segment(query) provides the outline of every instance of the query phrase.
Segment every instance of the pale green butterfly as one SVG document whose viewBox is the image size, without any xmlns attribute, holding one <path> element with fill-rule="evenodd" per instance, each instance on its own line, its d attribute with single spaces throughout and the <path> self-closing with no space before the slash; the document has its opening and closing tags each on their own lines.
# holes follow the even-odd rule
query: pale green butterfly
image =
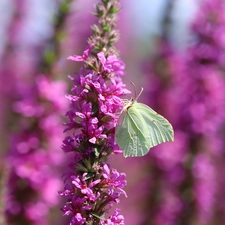
<svg viewBox="0 0 225 225">
<path fill-rule="evenodd" d="M 150 148 L 160 144 L 164 142 L 173 141 L 174 139 L 174 132 L 171 124 L 162 116 L 157 113 L 152 109 L 146 105 L 141 103 L 138 103 L 137 100 L 143 90 L 143 87 L 141 91 L 137 97 L 133 98 L 127 103 L 123 109 L 118 121 L 116 128 L 115 135 L 115 140 L 123 152 L 125 157 L 130 157 L 141 156 L 145 155 L 149 152 Z"/>
</svg>

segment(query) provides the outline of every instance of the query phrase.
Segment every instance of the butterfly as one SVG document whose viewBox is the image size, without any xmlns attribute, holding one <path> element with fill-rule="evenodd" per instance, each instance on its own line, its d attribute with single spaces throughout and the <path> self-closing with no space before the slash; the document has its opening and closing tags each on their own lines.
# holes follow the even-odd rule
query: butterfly
<svg viewBox="0 0 225 225">
<path fill-rule="evenodd" d="M 115 140 L 123 152 L 124 156 L 127 157 L 143 156 L 147 154 L 151 148 L 162 143 L 174 140 L 174 131 L 172 125 L 164 117 L 160 115 L 148 106 L 144 104 L 136 102 L 138 98 L 143 90 L 143 87 L 142 90 L 138 96 L 138 97 L 134 98 L 127 102 L 122 111 L 119 117 L 118 122 L 116 126 L 115 133 Z"/>
</svg>

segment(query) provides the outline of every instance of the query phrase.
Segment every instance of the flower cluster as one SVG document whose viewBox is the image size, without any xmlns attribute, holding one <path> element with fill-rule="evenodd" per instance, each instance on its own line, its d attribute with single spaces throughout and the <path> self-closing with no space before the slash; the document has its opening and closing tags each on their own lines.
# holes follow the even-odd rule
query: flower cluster
<svg viewBox="0 0 225 225">
<path fill-rule="evenodd" d="M 222 149 L 222 138 L 220 132 L 225 119 L 224 115 L 225 97 L 224 93 L 225 85 L 223 72 L 221 69 L 224 65 L 224 53 L 225 45 L 223 32 L 225 19 L 223 11 L 225 6 L 223 1 L 217 0 L 218 1 L 207 0 L 201 4 L 199 12 L 193 26 L 193 31 L 196 36 L 197 43 L 189 49 L 186 65 L 185 81 L 183 95 L 185 94 L 184 103 L 181 107 L 185 107 L 181 114 L 183 125 L 183 129 L 190 134 L 189 144 L 191 152 L 189 163 L 193 167 L 189 169 L 193 180 L 189 184 L 193 189 L 193 201 L 189 203 L 196 212 L 196 223 L 208 224 L 213 223 L 218 217 L 216 212 L 223 204 L 218 193 L 220 189 L 221 181 L 225 178 L 218 179 L 220 172 L 223 168 L 221 159 Z M 224 223 L 223 219 L 217 224 Z"/>
<path fill-rule="evenodd" d="M 104 52 L 99 52 L 97 56 L 99 60 L 98 64 L 99 72 L 83 69 L 74 78 L 70 77 L 74 84 L 72 89 L 73 95 L 67 95 L 67 98 L 71 101 L 72 109 L 67 112 L 69 122 L 65 123 L 66 127 L 66 131 L 71 130 L 77 130 L 80 132 L 71 136 L 67 136 L 63 143 L 62 147 L 65 152 L 75 152 L 75 159 L 73 167 L 75 169 L 74 174 L 65 179 L 71 181 L 72 186 L 66 185 L 65 190 L 60 194 L 66 196 L 70 196 L 70 198 L 62 209 L 65 215 L 73 214 L 72 224 L 79 224 L 78 221 L 82 224 L 87 220 L 98 221 L 105 212 L 107 205 L 113 202 L 118 202 L 118 197 L 122 194 L 127 195 L 122 189 L 126 186 L 125 174 L 120 174 L 115 170 L 110 170 L 109 165 L 105 163 L 106 157 L 114 153 L 120 152 L 114 141 L 114 130 L 118 117 L 118 113 L 122 107 L 120 96 L 127 92 L 124 85 L 121 80 L 120 76 L 123 72 L 124 65 L 115 55 L 105 58 Z M 74 56 L 69 58 L 77 61 L 85 59 L 84 57 Z M 103 78 L 107 76 L 107 81 Z"/>
<path fill-rule="evenodd" d="M 195 21 L 192 27 L 192 31 L 196 37 L 194 44 L 187 49 L 186 54 L 180 55 L 171 48 L 171 47 L 165 40 L 160 42 L 160 49 L 155 61 L 151 63 L 152 67 L 147 79 L 151 78 L 153 85 L 148 89 L 151 102 L 150 104 L 160 113 L 170 120 L 174 127 L 175 131 L 175 142 L 159 146 L 157 150 L 152 150 L 149 156 L 151 173 L 154 178 L 154 182 L 149 182 L 150 195 L 148 200 L 151 204 L 149 207 L 151 212 L 146 220 L 152 219 L 154 224 L 220 224 L 224 223 L 224 219 L 218 218 L 218 211 L 224 207 L 224 203 L 217 198 L 220 192 L 220 186 L 224 177 L 220 176 L 223 169 L 222 148 L 222 139 L 219 132 L 224 121 L 224 112 L 225 96 L 224 94 L 225 84 L 222 70 L 220 70 L 224 56 L 223 50 L 225 45 L 222 41 L 224 35 L 220 32 L 224 27 L 223 19 L 224 13 L 220 13 L 224 6 L 221 0 L 216 1 L 208 0 L 202 2 L 199 12 Z M 154 196 L 159 196 L 158 200 Z"/>
<path fill-rule="evenodd" d="M 55 194 L 61 185 L 56 168 L 64 162 L 65 158 L 61 152 L 55 150 L 60 143 L 63 136 L 59 136 L 62 112 L 68 107 L 62 96 L 66 90 L 66 84 L 61 81 L 51 81 L 42 74 L 36 77 L 34 86 L 30 87 L 24 86 L 20 87 L 21 95 L 21 100 L 14 104 L 14 109 L 20 116 L 20 132 L 12 136 L 10 152 L 8 158 L 10 175 L 9 173 L 7 204 L 6 205 L 6 217 L 8 222 L 14 224 L 15 221 L 28 224 L 48 224 L 47 217 L 50 209 L 58 204 L 57 194 Z"/>
<path fill-rule="evenodd" d="M 152 224 L 179 224 L 183 211 L 185 205 L 181 198 L 180 191 L 180 187 L 185 179 L 185 169 L 183 165 L 184 160 L 187 156 L 188 148 L 186 147 L 188 143 L 188 139 L 187 135 L 183 130 L 179 128 L 180 122 L 180 114 L 174 112 L 179 112 L 181 103 L 184 98 L 180 98 L 182 91 L 182 85 L 180 85 L 183 80 L 184 66 L 183 58 L 177 53 L 174 50 L 168 42 L 163 38 L 159 40 L 158 53 L 153 61 L 151 61 L 150 68 L 148 69 L 148 73 L 145 77 L 146 81 L 150 79 L 151 80 L 151 84 L 146 91 L 149 104 L 154 109 L 162 115 L 169 119 L 175 130 L 175 142 L 168 143 L 164 145 L 161 145 L 151 150 L 148 156 L 149 179 L 147 187 L 149 191 L 149 195 L 146 201 L 147 215 L 145 221 L 152 220 Z"/>
<path fill-rule="evenodd" d="M 119 196 L 122 194 L 126 196 L 126 192 L 122 189 L 126 186 L 126 175 L 110 168 L 107 159 L 109 155 L 120 153 L 120 151 L 114 140 L 115 127 L 117 122 L 118 116 L 123 106 L 122 101 L 120 97 L 129 92 L 123 83 L 121 77 L 124 73 L 125 64 L 119 60 L 112 45 L 115 39 L 111 38 L 116 33 L 113 29 L 115 22 L 115 13 L 118 12 L 118 1 L 107 1 L 97 4 L 97 15 L 100 26 L 93 26 L 94 35 L 89 40 L 89 46 L 84 52 L 82 56 L 73 55 L 67 58 L 74 61 L 84 62 L 84 64 L 79 73 L 75 73 L 75 77 L 69 76 L 73 83 L 72 94 L 65 96 L 71 101 L 71 108 L 66 114 L 68 120 L 65 131 L 73 133 L 63 140 L 62 149 L 66 152 L 73 152 L 74 158 L 70 165 L 71 171 L 64 174 L 66 184 L 64 190 L 59 192 L 60 195 L 67 197 L 67 202 L 61 209 L 65 215 L 72 215 L 70 225 L 95 224 L 105 224 L 124 225 L 124 218 L 119 213 L 118 209 L 107 219 L 106 214 L 113 204 L 119 202 Z"/>
<path fill-rule="evenodd" d="M 200 4 L 200 9 L 197 14 L 197 18 L 192 25 L 192 30 L 197 38 L 196 46 L 198 46 L 198 52 L 196 49 L 192 49 L 193 53 L 197 63 L 205 64 L 212 63 L 216 63 L 219 65 L 223 66 L 224 62 L 225 62 L 224 57 L 225 35 L 223 31 L 225 27 L 224 2 L 220 0 L 213 1 L 211 0 L 206 0 Z"/>
</svg>

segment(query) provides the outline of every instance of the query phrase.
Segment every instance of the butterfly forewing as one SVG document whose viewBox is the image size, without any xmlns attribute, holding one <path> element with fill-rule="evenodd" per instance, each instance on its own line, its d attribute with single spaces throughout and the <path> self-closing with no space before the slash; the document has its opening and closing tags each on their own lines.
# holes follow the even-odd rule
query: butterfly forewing
<svg viewBox="0 0 225 225">
<path fill-rule="evenodd" d="M 171 124 L 162 116 L 157 113 L 149 107 L 148 106 L 141 103 L 135 103 L 133 106 L 139 111 L 142 117 L 145 121 L 148 127 L 148 131 L 150 134 L 152 145 L 151 147 L 155 146 L 161 143 L 174 140 L 174 132 Z"/>
</svg>

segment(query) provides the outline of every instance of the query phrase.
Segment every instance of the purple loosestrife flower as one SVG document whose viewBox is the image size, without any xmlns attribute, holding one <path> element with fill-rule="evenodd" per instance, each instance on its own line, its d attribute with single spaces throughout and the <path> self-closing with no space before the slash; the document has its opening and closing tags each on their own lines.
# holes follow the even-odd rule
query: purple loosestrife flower
<svg viewBox="0 0 225 225">
<path fill-rule="evenodd" d="M 101 225 L 122 225 L 126 224 L 124 222 L 124 217 L 118 213 L 120 213 L 120 210 L 118 209 L 116 209 L 112 216 L 108 219 L 106 221 L 104 220 L 99 221 L 101 222 Z"/>
<path fill-rule="evenodd" d="M 46 2 L 41 2 L 35 8 L 33 2 L 22 0 L 14 0 L 12 9 L 9 13 L 1 15 L 1 20 L 5 20 L 5 26 L 3 26 L 3 43 L 1 40 L 1 46 L 0 81 L 0 94 L 2 98 L 0 100 L 1 115 L 0 132 L 0 141 L 2 149 L 7 149 L 8 145 L 7 140 L 12 127 L 16 126 L 15 119 L 11 107 L 17 96 L 15 92 L 20 82 L 28 83 L 32 76 L 37 76 L 40 66 L 39 62 L 43 49 L 46 44 L 46 39 L 50 38 L 52 32 L 48 32 L 52 27 L 51 17 L 53 16 L 53 12 L 57 7 L 56 1 L 51 3 L 54 4 L 48 12 L 43 14 L 42 8 Z M 38 20 L 39 26 L 33 26 Z M 6 1 L 9 5 L 12 3 Z"/>
<path fill-rule="evenodd" d="M 121 77 L 124 73 L 125 64 L 117 57 L 113 44 L 117 38 L 117 33 L 114 29 L 115 24 L 116 14 L 119 10 L 117 0 L 104 0 L 96 6 L 97 11 L 96 16 L 99 20 L 99 25 L 93 25 L 93 35 L 89 40 L 89 46 L 84 52 L 82 56 L 75 55 L 68 57 L 69 60 L 82 62 L 84 66 L 81 69 L 79 73 L 75 73 L 74 77 L 70 76 L 71 81 L 73 81 L 72 94 L 65 97 L 71 101 L 71 108 L 66 114 L 69 121 L 65 123 L 66 131 L 72 133 L 63 140 L 62 149 L 66 152 L 74 152 L 74 160 L 70 163 L 71 172 L 65 173 L 65 180 L 66 184 L 63 191 L 58 192 L 61 195 L 67 197 L 67 202 L 61 209 L 65 215 L 71 215 L 70 225 L 89 224 L 124 224 L 124 218 L 120 215 L 118 209 L 107 219 L 106 214 L 113 204 L 119 202 L 119 198 L 121 194 L 126 196 L 126 192 L 122 189 L 126 186 L 126 175 L 110 168 L 107 159 L 110 155 L 115 154 L 120 152 L 118 147 L 114 141 L 114 133 L 119 114 L 123 106 L 121 98 L 124 94 L 129 93 L 122 81 Z"/>
<path fill-rule="evenodd" d="M 57 173 L 56 168 L 64 162 L 65 158 L 60 151 L 55 150 L 61 142 L 62 134 L 60 138 L 59 132 L 61 121 L 61 113 L 67 108 L 67 104 L 62 97 L 66 89 L 66 84 L 61 81 L 51 81 L 42 75 L 36 77 L 34 85 L 29 87 L 23 84 L 20 85 L 21 100 L 14 104 L 14 109 L 20 116 L 19 124 L 20 126 L 20 132 L 12 136 L 10 153 L 8 157 L 9 167 L 10 171 L 8 185 L 8 192 L 6 208 L 6 217 L 9 224 L 19 224 L 17 223 L 41 225 L 48 224 L 47 219 L 50 209 L 58 204 L 57 191 L 61 186 Z"/>
<path fill-rule="evenodd" d="M 191 134 L 190 144 L 192 153 L 192 157 L 189 160 L 193 166 L 191 171 L 193 178 L 192 182 L 194 201 L 192 201 L 192 207 L 196 212 L 195 223 L 202 224 L 224 224 L 224 217 L 220 215 L 220 208 L 224 203 L 220 205 L 221 201 L 221 197 L 220 186 L 223 179 L 219 179 L 221 172 L 224 168 L 224 163 L 221 156 L 223 152 L 221 143 L 223 138 L 220 131 L 225 118 L 224 116 L 225 96 L 224 92 L 225 86 L 223 71 L 220 69 L 224 67 L 224 52 L 225 44 L 223 40 L 224 36 L 221 31 L 224 27 L 224 2 L 219 0 L 216 1 L 208 0 L 202 3 L 198 14 L 196 20 L 193 25 L 193 31 L 197 37 L 197 42 L 195 46 L 191 47 L 188 53 L 187 65 L 184 90 L 184 93 L 189 92 L 189 96 L 185 95 L 185 101 L 188 106 L 182 113 L 183 122 L 187 131 Z"/>
<path fill-rule="evenodd" d="M 11 111 L 15 111 L 10 125 L 10 129 L 14 129 L 9 141 L 9 153 L 6 161 L 9 166 L 9 176 L 7 184 L 7 202 L 5 211 L 7 224 L 43 225 L 48 224 L 50 219 L 54 223 L 55 217 L 50 217 L 54 211 L 54 207 L 58 204 L 57 191 L 62 186 L 58 176 L 57 168 L 63 164 L 65 157 L 58 148 L 59 144 L 63 136 L 59 131 L 61 123 L 61 116 L 68 104 L 62 96 L 65 92 L 66 88 L 66 84 L 61 81 L 51 81 L 43 75 L 37 75 L 42 67 L 48 67 L 48 71 L 53 70 L 44 58 L 40 66 L 40 57 L 44 49 L 46 52 L 46 39 L 50 37 L 51 47 L 57 47 L 57 41 L 53 38 L 61 31 L 58 23 L 55 26 L 56 33 L 47 32 L 53 24 L 49 20 L 53 11 L 48 10 L 48 18 L 40 14 L 42 18 L 34 19 L 38 14 L 31 10 L 39 10 L 33 4 L 23 0 L 15 0 L 15 7 L 14 18 L 9 29 L 9 35 L 4 58 L 5 64 L 0 68 L 13 84 L 13 91 L 9 91 L 9 82 L 3 82 L 8 90 L 8 95 L 14 100 L 14 104 L 8 104 Z M 35 26 L 34 32 L 29 33 L 30 24 L 38 20 L 39 24 L 45 23 L 45 29 L 41 28 L 45 33 L 39 36 Z M 61 10 L 58 3 L 55 3 L 57 7 L 50 7 L 58 10 L 59 15 Z M 62 22 L 62 16 L 60 16 L 60 22 Z M 54 36 L 51 39 L 50 34 Z M 33 35 L 34 39 L 29 35 Z"/>
<path fill-rule="evenodd" d="M 223 224 L 225 219 L 220 219 L 217 214 L 221 210 L 218 206 L 220 201 L 217 198 L 221 199 L 223 195 L 220 191 L 220 178 L 223 162 L 222 139 L 219 132 L 224 121 L 225 85 L 222 71 L 219 69 L 222 67 L 223 51 L 219 50 L 216 39 L 214 35 L 214 20 L 211 18 L 221 18 L 219 13 L 212 17 L 215 11 L 220 12 L 223 5 L 221 1 L 203 1 L 199 14 L 201 19 L 197 16 L 193 30 L 196 37 L 196 43 L 188 49 L 184 57 L 180 56 L 180 63 L 174 60 L 174 54 L 165 46 L 161 46 L 162 51 L 153 66 L 151 75 L 154 85 L 149 92 L 156 109 L 168 118 L 175 128 L 175 138 L 176 142 L 170 146 L 169 142 L 167 146 L 159 146 L 160 150 L 154 151 L 153 149 L 150 154 L 152 158 L 151 169 L 154 179 L 150 187 L 154 192 L 151 193 L 150 200 L 153 214 L 148 217 L 153 219 L 152 224 L 180 224 L 184 225 L 195 224 Z M 221 30 L 219 22 L 218 23 L 215 29 Z M 157 200 L 155 196 L 161 196 Z M 219 48 L 224 49 L 223 45 Z M 221 27 L 225 26 L 221 23 Z M 218 22 L 222 20 L 215 20 Z"/>
<path fill-rule="evenodd" d="M 149 61 L 147 65 L 148 74 L 145 75 L 146 84 L 150 78 L 151 84 L 146 90 L 146 97 L 153 109 L 154 109 L 162 115 L 169 119 L 175 130 L 175 143 L 166 143 L 155 148 L 150 151 L 147 164 L 150 171 L 148 189 L 150 190 L 146 199 L 146 223 L 155 225 L 168 224 L 179 224 L 182 213 L 185 206 L 180 195 L 180 186 L 185 178 L 185 170 L 183 164 L 184 160 L 187 156 L 187 134 L 181 130 L 178 129 L 179 121 L 179 114 L 174 112 L 179 111 L 182 98 L 176 97 L 181 95 L 182 91 L 180 83 L 182 80 L 181 75 L 184 71 L 184 62 L 182 57 L 174 51 L 167 41 L 163 37 L 159 41 L 158 53 L 150 64 L 149 68 Z"/>
<path fill-rule="evenodd" d="M 220 0 L 216 0 L 214 1 L 210 0 L 206 0 L 200 3 L 200 10 L 198 11 L 197 18 L 192 25 L 192 30 L 197 38 L 198 52 L 193 47 L 192 51 L 197 61 L 201 61 L 202 64 L 207 63 L 216 63 L 224 68 L 225 59 L 224 61 L 225 40 L 225 36 L 224 32 L 225 27 L 224 2 Z"/>
</svg>

